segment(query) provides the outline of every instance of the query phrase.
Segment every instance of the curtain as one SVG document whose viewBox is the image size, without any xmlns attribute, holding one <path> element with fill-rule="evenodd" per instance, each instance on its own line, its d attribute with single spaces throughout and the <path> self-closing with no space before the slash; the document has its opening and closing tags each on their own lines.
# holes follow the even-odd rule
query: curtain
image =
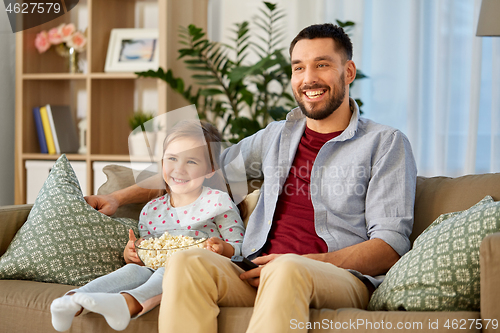
<svg viewBox="0 0 500 333">
<path fill-rule="evenodd" d="M 337 19 L 354 21 L 357 25 L 352 33 L 360 43 L 354 45 L 355 60 L 357 67 L 370 77 L 357 83 L 352 93 L 362 99 L 364 116 L 402 130 L 410 139 L 420 175 L 430 176 L 437 175 L 457 176 L 470 173 L 500 172 L 500 37 L 475 37 L 481 0 L 354 0 L 346 7 L 347 1 L 333 0 L 325 6 L 325 22 L 333 22 Z"/>
<path fill-rule="evenodd" d="M 351 20 L 356 24 L 350 34 L 354 48 L 354 60 L 358 69 L 370 77 L 356 82 L 351 92 L 352 97 L 361 97 L 363 116 L 399 129 L 407 135 L 411 143 L 420 175 L 427 176 L 441 175 L 456 176 L 473 173 L 500 172 L 500 37 L 475 37 L 481 0 L 275 0 L 279 7 L 285 10 L 286 16 L 285 28 L 287 35 L 282 46 L 286 51 L 291 40 L 301 29 L 310 24 Z M 234 23 L 249 20 L 258 13 L 258 9 L 263 3 L 259 0 L 209 0 L 209 36 L 214 40 L 230 43 L 228 31 Z"/>
</svg>

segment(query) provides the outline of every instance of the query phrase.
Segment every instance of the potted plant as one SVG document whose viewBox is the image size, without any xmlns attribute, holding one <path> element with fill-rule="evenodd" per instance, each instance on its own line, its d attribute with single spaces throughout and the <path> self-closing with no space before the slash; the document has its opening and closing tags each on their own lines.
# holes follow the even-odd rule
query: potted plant
<svg viewBox="0 0 500 333">
<path fill-rule="evenodd" d="M 186 87 L 182 78 L 174 77 L 172 70 L 164 71 L 161 67 L 157 71 L 137 72 L 138 76 L 157 78 L 164 80 L 190 103 L 196 105 L 200 119 L 205 119 L 217 125 L 223 124 L 221 133 L 226 140 L 236 142 L 256 132 L 267 125 L 271 121 L 284 119 L 289 110 L 297 105 L 290 92 L 291 64 L 288 56 L 283 55 L 283 48 L 277 48 L 284 37 L 281 21 L 285 15 L 275 4 L 264 2 L 265 7 L 259 11 L 263 14 L 255 18 L 254 23 L 259 43 L 250 41 L 249 22 L 235 23 L 233 45 L 226 45 L 208 40 L 202 29 L 192 25 L 181 27 L 179 35 L 185 47 L 178 50 L 179 59 L 183 58 L 187 68 L 195 72 L 192 76 L 200 87 L 195 93 L 192 86 Z M 248 64 L 245 59 L 251 51 L 257 55 L 258 61 L 253 64 Z M 347 31 L 354 26 L 353 22 L 336 21 Z M 366 76 L 359 70 L 356 79 L 361 79 Z M 363 104 L 357 100 L 359 105 Z"/>
<path fill-rule="evenodd" d="M 155 151 L 156 135 L 156 127 L 154 124 L 154 114 L 149 112 L 140 111 L 136 111 L 129 117 L 129 126 L 132 132 L 129 136 L 129 151 L 131 156 L 153 156 Z"/>
</svg>

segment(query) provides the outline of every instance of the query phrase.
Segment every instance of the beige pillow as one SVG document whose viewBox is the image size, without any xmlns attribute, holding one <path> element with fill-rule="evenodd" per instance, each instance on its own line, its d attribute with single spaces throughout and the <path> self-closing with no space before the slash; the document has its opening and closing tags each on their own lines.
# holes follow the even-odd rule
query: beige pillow
<svg viewBox="0 0 500 333">
<path fill-rule="evenodd" d="M 116 191 L 136 184 L 136 182 L 132 169 L 123 166 L 111 164 L 104 167 L 103 170 L 107 177 L 107 181 L 99 188 L 97 194 L 100 195 L 106 195 Z M 139 219 L 139 215 L 145 203 L 137 203 L 135 204 L 130 204 L 119 207 L 113 217 L 125 217 L 137 220 Z M 145 178 L 155 175 L 156 173 L 149 171 L 143 171 L 142 175 L 144 174 Z"/>
</svg>

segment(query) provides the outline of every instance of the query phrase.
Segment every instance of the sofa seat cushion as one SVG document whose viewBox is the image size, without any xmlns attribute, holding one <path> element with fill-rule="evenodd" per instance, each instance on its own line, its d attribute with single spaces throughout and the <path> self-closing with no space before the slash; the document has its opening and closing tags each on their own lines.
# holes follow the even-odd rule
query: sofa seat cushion
<svg viewBox="0 0 500 333">
<path fill-rule="evenodd" d="M 383 311 L 373 312 L 355 309 L 311 309 L 309 321 L 313 326 L 316 322 L 316 327 L 308 331 L 312 333 L 335 331 L 359 333 L 360 332 L 389 332 L 386 328 L 390 325 L 394 329 L 400 323 L 412 326 L 411 329 L 400 331 L 409 332 L 422 332 L 431 331 L 437 333 L 452 331 L 444 326 L 448 322 L 451 328 L 452 323 L 465 323 L 469 325 L 472 320 L 480 319 L 480 312 L 389 312 Z M 74 288 L 73 286 L 29 281 L 0 280 L 0 320 L 2 332 L 30 333 L 37 332 L 55 332 L 51 324 L 50 305 L 53 299 Z M 219 333 L 244 333 L 247 327 L 254 309 L 250 307 L 221 307 L 218 319 Z M 103 317 L 98 314 L 85 312 L 73 320 L 73 324 L 68 333 L 108 333 L 117 332 L 110 328 Z M 130 322 L 124 333 L 134 333 L 139 332 L 158 333 L 158 306 L 150 312 Z M 344 329 L 324 330 L 325 325 L 336 327 L 343 326 Z M 474 327 L 467 332 L 482 332 Z M 383 321 L 385 329 L 378 329 Z M 438 329 L 433 329 L 437 322 Z M 302 324 L 291 322 L 297 326 Z M 434 325 L 430 330 L 428 325 Z"/>
<path fill-rule="evenodd" d="M 500 230 L 500 202 L 495 202 L 490 195 L 466 211 L 443 214 L 426 229 L 415 241 L 413 249 L 406 254 L 389 270 L 384 281 L 375 292 L 372 297 L 369 306 L 369 310 L 377 310 L 438 311 L 479 311 L 480 303 L 479 249 L 482 241 L 486 236 Z"/>
<path fill-rule="evenodd" d="M 31 333 L 36 332 L 55 332 L 51 323 L 50 304 L 55 298 L 59 297 L 75 287 L 67 285 L 16 280 L 0 280 L 0 314 L 1 332 Z M 75 318 L 72 326 L 68 333 L 113 333 L 117 331 L 110 328 L 103 316 L 85 311 L 81 315 Z M 150 312 L 139 318 L 131 321 L 124 333 L 132 333 L 141 331 L 154 333 L 158 331 L 158 307 Z"/>
<path fill-rule="evenodd" d="M 133 229 L 138 234 L 136 220 L 121 218 L 114 219 L 100 213 L 87 204 L 83 196 L 75 174 L 66 157 L 62 155 L 56 162 L 42 188 L 26 221 L 16 234 L 6 251 L 0 259 L 0 279 L 16 279 L 58 283 L 79 286 L 117 269 L 123 265 L 123 250 L 128 240 L 128 230 Z"/>
</svg>

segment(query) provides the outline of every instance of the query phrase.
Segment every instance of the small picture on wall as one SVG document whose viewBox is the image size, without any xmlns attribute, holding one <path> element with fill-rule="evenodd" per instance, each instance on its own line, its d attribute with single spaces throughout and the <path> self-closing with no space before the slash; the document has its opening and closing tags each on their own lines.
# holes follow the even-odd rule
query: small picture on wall
<svg viewBox="0 0 500 333">
<path fill-rule="evenodd" d="M 150 69 L 154 70 L 158 70 L 158 31 L 154 29 L 113 29 L 111 33 L 106 60 L 105 68 L 105 72 L 128 72 L 145 71 Z"/>
</svg>

